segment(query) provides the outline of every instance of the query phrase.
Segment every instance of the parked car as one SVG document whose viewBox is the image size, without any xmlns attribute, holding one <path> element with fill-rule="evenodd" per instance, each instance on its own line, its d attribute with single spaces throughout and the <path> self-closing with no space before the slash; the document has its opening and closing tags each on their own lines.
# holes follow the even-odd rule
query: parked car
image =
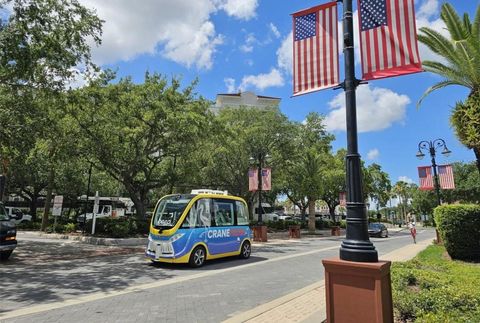
<svg viewBox="0 0 480 323">
<path fill-rule="evenodd" d="M 7 260 L 10 256 L 17 245 L 16 236 L 16 225 L 14 221 L 9 217 L 3 205 L 0 202 L 0 260 Z"/>
<path fill-rule="evenodd" d="M 28 222 L 32 220 L 32 216 L 28 214 L 23 213 L 20 209 L 14 207 L 6 206 L 5 205 L 5 209 L 9 218 L 15 221 L 16 225 L 17 224 Z"/>
<path fill-rule="evenodd" d="M 369 236 L 374 237 L 388 237 L 388 230 L 384 224 L 380 223 L 369 223 L 368 230 Z"/>
<path fill-rule="evenodd" d="M 282 220 L 286 221 L 289 220 L 293 220 L 293 217 L 285 214 L 282 215 L 278 214 L 278 220 Z"/>
</svg>

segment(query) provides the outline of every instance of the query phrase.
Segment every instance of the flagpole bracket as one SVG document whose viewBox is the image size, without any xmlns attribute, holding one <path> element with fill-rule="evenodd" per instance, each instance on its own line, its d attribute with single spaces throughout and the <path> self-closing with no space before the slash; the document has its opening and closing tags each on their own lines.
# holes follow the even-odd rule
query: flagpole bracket
<svg viewBox="0 0 480 323">
<path fill-rule="evenodd" d="M 345 91 L 345 82 L 343 82 L 337 85 L 338 86 L 333 87 L 333 91 L 334 90 L 344 89 Z"/>
<path fill-rule="evenodd" d="M 359 85 L 363 85 L 368 84 L 368 82 L 364 80 L 360 80 L 355 78 L 354 82 L 355 88 L 359 86 Z"/>
</svg>

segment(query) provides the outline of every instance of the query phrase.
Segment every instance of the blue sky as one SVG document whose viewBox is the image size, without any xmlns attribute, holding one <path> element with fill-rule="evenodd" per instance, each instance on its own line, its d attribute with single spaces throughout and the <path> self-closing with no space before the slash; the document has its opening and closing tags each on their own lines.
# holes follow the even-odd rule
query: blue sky
<svg viewBox="0 0 480 323">
<path fill-rule="evenodd" d="M 99 16 L 105 20 L 102 46 L 93 49 L 93 59 L 101 66 L 116 69 L 119 76 L 131 76 L 135 82 L 142 82 L 145 71 L 158 72 L 168 77 L 180 76 L 185 86 L 195 78 L 199 78 L 198 93 L 207 99 L 214 100 L 217 93 L 252 91 L 260 95 L 281 97 L 281 111 L 293 120 L 302 121 L 309 112 L 314 111 L 326 115 L 327 127 L 337 138 L 333 145 L 335 149 L 346 147 L 346 138 L 343 108 L 343 91 L 326 90 L 298 97 L 292 98 L 291 45 L 292 13 L 328 1 L 242 0 L 144 0 L 136 2 L 128 0 L 80 0 L 85 6 L 96 9 Z M 441 79 L 429 72 L 374 81 L 359 87 L 357 93 L 359 140 L 359 151 L 366 163 L 379 163 L 394 183 L 400 179 L 417 183 L 417 166 L 430 164 L 429 158 L 419 162 L 415 155 L 419 141 L 443 138 L 452 152 L 449 158 L 438 156 L 437 163 L 460 161 L 469 162 L 474 160 L 473 152 L 463 147 L 457 140 L 449 123 L 450 112 L 455 103 L 465 98 L 469 91 L 460 87 L 452 87 L 434 92 L 425 99 L 420 109 L 416 109 L 416 103 L 426 89 Z M 417 27 L 428 26 L 442 32 L 443 25 L 439 18 L 440 5 L 444 1 L 432 0 L 415 0 Z M 473 17 L 480 0 L 451 0 L 451 4 L 462 14 L 467 12 Z M 421 44 L 420 52 L 422 59 L 431 59 L 433 54 Z M 360 65 L 356 62 L 357 75 L 360 79 Z M 341 79 L 343 79 L 343 60 L 341 59 Z M 339 11 L 340 16 L 343 9 L 340 4 Z"/>
</svg>

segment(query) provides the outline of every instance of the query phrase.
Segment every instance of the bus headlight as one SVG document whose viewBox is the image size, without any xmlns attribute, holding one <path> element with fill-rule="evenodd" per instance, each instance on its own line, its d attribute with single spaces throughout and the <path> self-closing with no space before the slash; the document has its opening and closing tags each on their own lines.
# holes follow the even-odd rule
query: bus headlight
<svg viewBox="0 0 480 323">
<path fill-rule="evenodd" d="M 184 234 L 183 233 L 179 233 L 174 235 L 169 239 L 169 242 L 172 243 L 180 239 Z"/>
</svg>

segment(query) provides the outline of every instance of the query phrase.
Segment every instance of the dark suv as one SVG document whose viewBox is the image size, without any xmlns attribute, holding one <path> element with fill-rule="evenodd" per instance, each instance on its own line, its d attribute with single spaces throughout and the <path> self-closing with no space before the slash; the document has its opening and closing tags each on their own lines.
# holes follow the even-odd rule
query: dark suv
<svg viewBox="0 0 480 323">
<path fill-rule="evenodd" d="M 16 225 L 14 221 L 10 219 L 2 203 L 0 203 L 0 260 L 7 260 L 10 256 L 17 245 L 16 234 Z"/>
</svg>

